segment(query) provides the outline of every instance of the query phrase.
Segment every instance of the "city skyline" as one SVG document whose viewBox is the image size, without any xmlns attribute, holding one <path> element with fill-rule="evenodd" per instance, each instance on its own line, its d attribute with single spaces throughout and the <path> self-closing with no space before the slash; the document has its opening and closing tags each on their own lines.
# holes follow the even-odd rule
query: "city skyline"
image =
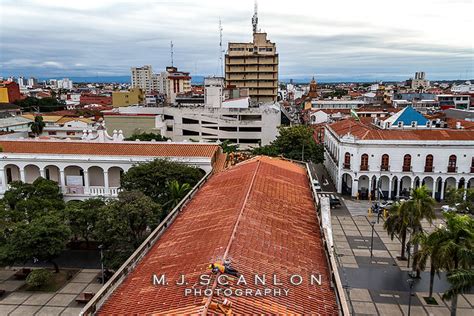
<svg viewBox="0 0 474 316">
<path fill-rule="evenodd" d="M 174 64 L 184 71 L 190 71 L 192 75 L 219 75 L 219 18 L 223 25 L 223 49 L 227 48 L 227 42 L 251 42 L 251 21 L 254 1 L 250 0 L 237 3 L 202 1 L 198 7 L 190 1 L 109 1 L 73 3 L 5 0 L 1 3 L 0 76 L 14 75 L 18 76 L 55 77 L 61 76 L 84 77 L 124 76 L 129 74 L 130 67 L 151 64 L 158 71 L 170 64 L 170 41 L 174 42 Z M 415 71 L 425 71 L 430 80 L 451 79 L 471 79 L 473 67 L 472 40 L 465 25 L 472 24 L 469 13 L 473 7 L 471 1 L 398 1 L 397 6 L 386 7 L 369 0 L 356 3 L 342 1 L 314 4 L 303 1 L 284 2 L 259 0 L 259 27 L 277 47 L 280 58 L 280 79 L 317 77 L 321 81 L 344 79 L 361 80 L 404 80 L 412 77 Z"/>
</svg>

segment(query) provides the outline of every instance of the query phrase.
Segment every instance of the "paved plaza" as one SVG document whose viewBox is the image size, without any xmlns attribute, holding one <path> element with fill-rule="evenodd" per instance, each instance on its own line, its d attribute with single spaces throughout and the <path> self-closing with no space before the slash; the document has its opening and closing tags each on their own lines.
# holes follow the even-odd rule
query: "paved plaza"
<svg viewBox="0 0 474 316">
<path fill-rule="evenodd" d="M 408 262 L 397 259 L 401 251 L 401 243 L 397 238 L 391 239 L 383 228 L 383 221 L 381 217 L 378 224 L 376 217 L 367 216 L 370 205 L 369 201 L 355 201 L 342 198 L 344 206 L 332 210 L 332 224 L 335 252 L 340 269 L 340 274 L 342 281 L 346 288 L 354 315 L 408 315 L 409 288 L 408 281 L 410 268 L 406 266 Z M 441 273 L 441 278 L 435 277 L 434 290 L 434 295 L 437 305 L 430 305 L 425 302 L 424 297 L 428 297 L 429 281 L 429 272 L 421 272 L 421 278 L 415 281 L 413 289 L 414 294 L 411 300 L 411 315 L 450 315 L 450 302 L 441 300 L 442 293 L 449 287 L 445 277 L 445 273 Z M 472 315 L 474 308 L 474 294 L 458 295 L 458 302 L 457 315 Z M 426 221 L 422 224 L 427 232 L 443 221 L 438 218 L 431 227 Z M 373 232 L 373 252 L 371 258 L 370 253 L 372 238 L 372 221 L 375 221 Z"/>
<path fill-rule="evenodd" d="M 95 293 L 101 288 L 101 284 L 97 282 L 96 278 L 100 270 L 94 269 L 82 269 L 75 275 L 71 281 L 55 293 L 27 291 L 19 291 L 18 289 L 25 284 L 25 281 L 18 280 L 14 280 L 13 275 L 16 271 L 3 269 L 0 272 L 0 288 L 8 292 L 0 298 L 0 315 L 16 315 L 20 316 L 39 315 L 51 316 L 58 315 L 72 315 L 77 316 L 80 312 L 84 304 L 78 304 L 75 300 L 78 295 L 83 292 L 90 292 Z"/>
</svg>

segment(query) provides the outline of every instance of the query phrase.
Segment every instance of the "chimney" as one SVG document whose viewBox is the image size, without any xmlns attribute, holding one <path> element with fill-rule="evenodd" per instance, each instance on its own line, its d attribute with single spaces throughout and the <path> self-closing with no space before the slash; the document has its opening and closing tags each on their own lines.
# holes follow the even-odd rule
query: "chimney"
<svg viewBox="0 0 474 316">
<path fill-rule="evenodd" d="M 461 122 L 457 121 L 459 122 L 456 122 L 456 129 L 462 129 Z"/>
</svg>

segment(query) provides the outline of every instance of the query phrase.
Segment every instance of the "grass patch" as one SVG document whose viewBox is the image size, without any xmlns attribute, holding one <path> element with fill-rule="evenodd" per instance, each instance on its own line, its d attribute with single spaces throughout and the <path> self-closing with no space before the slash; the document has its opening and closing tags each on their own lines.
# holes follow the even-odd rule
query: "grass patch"
<svg viewBox="0 0 474 316">
<path fill-rule="evenodd" d="M 70 282 L 71 279 L 77 274 L 79 270 L 75 269 L 63 269 L 58 273 L 54 273 L 51 279 L 47 283 L 42 286 L 38 287 L 32 287 L 26 284 L 25 284 L 18 289 L 18 291 L 28 291 L 51 292 L 55 292 L 62 288 L 65 285 Z"/>
<path fill-rule="evenodd" d="M 427 304 L 432 305 L 439 305 L 434 297 L 423 297 L 423 298 Z"/>
</svg>

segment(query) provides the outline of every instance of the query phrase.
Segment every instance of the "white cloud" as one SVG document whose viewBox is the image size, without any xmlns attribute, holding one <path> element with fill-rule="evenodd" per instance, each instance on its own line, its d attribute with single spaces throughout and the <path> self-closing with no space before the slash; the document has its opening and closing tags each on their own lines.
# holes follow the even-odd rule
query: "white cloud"
<svg viewBox="0 0 474 316">
<path fill-rule="evenodd" d="M 204 0 L 197 2 L 193 0 L 99 0 L 66 1 L 58 0 L 1 0 L 0 5 L 0 61 L 6 74 L 63 75 L 87 75 L 101 73 L 127 75 L 132 65 L 152 64 L 158 71 L 169 63 L 169 41 L 173 40 L 175 47 L 175 62 L 182 69 L 201 74 L 215 74 L 218 70 L 218 20 L 222 19 L 225 41 L 250 41 L 253 0 L 230 1 Z M 281 59 L 280 76 L 323 74 L 327 76 L 344 74 L 346 77 L 375 74 L 411 75 L 414 71 L 424 70 L 432 77 L 441 76 L 455 78 L 467 72 L 471 77 L 473 69 L 472 1 L 454 0 L 399 0 L 391 3 L 372 0 L 349 1 L 259 0 L 259 25 L 277 45 Z"/>
</svg>

